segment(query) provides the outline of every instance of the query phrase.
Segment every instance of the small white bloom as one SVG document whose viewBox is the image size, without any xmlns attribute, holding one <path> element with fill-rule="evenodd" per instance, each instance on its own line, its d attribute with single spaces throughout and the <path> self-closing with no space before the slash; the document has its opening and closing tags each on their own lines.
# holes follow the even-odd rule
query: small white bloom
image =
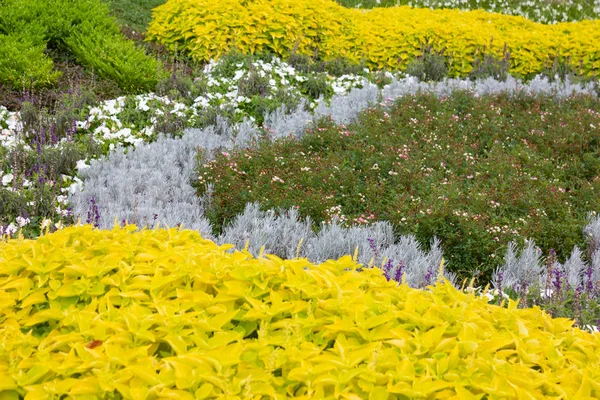
<svg viewBox="0 0 600 400">
<path fill-rule="evenodd" d="M 2 177 L 2 182 L 3 186 L 6 186 L 11 183 L 14 177 L 15 176 L 11 173 L 7 174 Z"/>
<path fill-rule="evenodd" d="M 90 165 L 86 164 L 85 160 L 80 160 L 76 162 L 76 167 L 79 171 L 90 168 Z"/>
<path fill-rule="evenodd" d="M 245 71 L 241 70 L 237 70 L 235 74 L 233 79 L 236 81 L 237 81 L 244 75 Z"/>
<path fill-rule="evenodd" d="M 22 227 L 29 224 L 30 223 L 30 219 L 28 218 L 24 218 L 20 216 L 19 215 L 16 219 L 17 224 L 21 227 Z"/>
<path fill-rule="evenodd" d="M 14 223 L 10 223 L 6 228 L 4 231 L 4 234 L 11 235 L 12 235 L 18 231 L 17 226 L 14 225 Z"/>
</svg>

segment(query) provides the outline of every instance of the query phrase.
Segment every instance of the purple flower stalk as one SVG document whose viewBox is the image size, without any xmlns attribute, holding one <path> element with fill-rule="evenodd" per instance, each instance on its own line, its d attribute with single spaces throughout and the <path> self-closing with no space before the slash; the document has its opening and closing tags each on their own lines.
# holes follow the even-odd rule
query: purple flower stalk
<svg viewBox="0 0 600 400">
<path fill-rule="evenodd" d="M 391 279 L 391 273 L 393 266 L 393 260 L 389 258 L 383 268 L 384 271 L 384 275 L 388 281 Z"/>
<path fill-rule="evenodd" d="M 397 282 L 401 282 L 404 271 L 406 267 L 403 262 L 404 261 L 400 260 L 395 272 L 394 278 Z"/>
<path fill-rule="evenodd" d="M 377 247 L 373 238 L 369 237 L 367 240 L 369 242 L 369 246 L 372 251 L 373 252 L 376 259 L 379 257 Z"/>
<path fill-rule="evenodd" d="M 552 272 L 553 277 L 552 282 L 552 286 L 553 284 L 556 293 L 560 292 L 562 287 L 563 275 L 562 271 L 558 270 L 559 269 L 554 269 Z"/>
<path fill-rule="evenodd" d="M 502 305 L 501 304 L 503 297 L 502 295 L 503 291 L 502 282 L 503 284 L 503 276 L 504 274 L 502 270 L 501 269 L 498 273 L 497 279 L 496 283 L 499 295 L 498 301 L 498 305 Z"/>
<path fill-rule="evenodd" d="M 432 281 L 431 283 L 434 273 L 433 268 L 430 268 L 427 272 L 424 279 L 425 281 L 425 286 L 431 285 Z"/>
<path fill-rule="evenodd" d="M 88 210 L 86 222 L 88 224 L 93 224 L 97 228 L 99 227 L 100 213 L 94 197 L 91 197 L 90 202 L 90 207 Z"/>
</svg>

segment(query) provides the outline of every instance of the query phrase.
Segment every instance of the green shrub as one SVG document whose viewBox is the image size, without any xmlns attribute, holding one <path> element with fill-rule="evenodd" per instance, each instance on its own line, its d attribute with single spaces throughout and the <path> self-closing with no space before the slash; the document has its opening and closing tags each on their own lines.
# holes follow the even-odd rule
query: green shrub
<svg viewBox="0 0 600 400">
<path fill-rule="evenodd" d="M 93 68 L 100 76 L 114 80 L 121 88 L 133 92 L 153 91 L 164 74 L 161 71 L 161 66 L 157 60 L 147 56 L 141 48 L 136 47 L 135 43 L 119 35 L 107 35 L 88 24 L 78 29 L 67 38 L 65 42 L 81 63 Z"/>
<path fill-rule="evenodd" d="M 423 55 L 410 62 L 407 67 L 406 74 L 417 77 L 420 81 L 440 81 L 447 76 L 448 72 L 447 64 L 443 52 L 436 52 L 429 48 L 423 52 Z"/>
<path fill-rule="evenodd" d="M 26 79 L 29 85 L 40 86 L 55 83 L 56 77 L 50 72 L 53 67 L 52 60 L 44 55 L 45 50 L 56 50 L 62 54 L 74 54 L 79 62 L 86 67 L 95 69 L 101 76 L 112 79 L 120 85 L 122 89 L 134 91 L 153 90 L 160 78 L 158 61 L 145 55 L 141 49 L 136 48 L 133 42 L 127 40 L 122 36 L 114 18 L 110 16 L 108 6 L 100 0 L 6 0 L 0 11 L 0 33 L 22 38 L 9 46 L 4 38 L 2 45 L 3 62 L 12 72 L 0 75 L 0 79 L 18 89 Z"/>
<path fill-rule="evenodd" d="M 57 71 L 53 71 L 53 61 L 44 54 L 45 45 L 34 38 L 23 34 L 16 34 L 12 34 L 4 35 L 0 34 L 0 77 L 0 82 L 6 83 L 18 89 L 53 85 L 61 74 Z"/>
<path fill-rule="evenodd" d="M 551 98 L 512 97 L 507 95 L 479 98 L 467 93 L 457 93 L 450 97 L 439 99 L 432 95 L 409 96 L 401 99 L 388 110 L 370 109 L 362 114 L 358 123 L 345 127 L 325 121 L 306 132 L 300 140 L 284 139 L 233 152 L 228 156 L 216 153 L 214 163 L 198 165 L 198 190 L 201 195 L 207 183 L 213 184 L 212 205 L 207 214 L 217 230 L 243 210 L 247 202 L 258 201 L 264 209 L 298 207 L 301 215 L 310 216 L 316 226 L 337 217 L 351 225 L 383 220 L 391 221 L 397 234 L 413 233 L 425 244 L 434 236 L 440 237 L 451 270 L 463 278 L 470 277 L 479 268 L 488 282 L 509 241 L 531 238 L 543 249 L 557 249 L 561 258 L 568 256 L 574 245 L 585 245 L 581 227 L 585 225 L 587 212 L 597 210 L 600 187 L 599 170 L 600 115 L 594 111 L 600 107 L 599 100 L 585 97 L 573 98 L 559 102 Z"/>
</svg>

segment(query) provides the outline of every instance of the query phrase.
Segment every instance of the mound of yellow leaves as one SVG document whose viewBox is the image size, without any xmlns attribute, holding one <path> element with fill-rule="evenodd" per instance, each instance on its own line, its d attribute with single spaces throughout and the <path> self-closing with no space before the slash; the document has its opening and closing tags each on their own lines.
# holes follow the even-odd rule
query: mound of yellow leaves
<svg viewBox="0 0 600 400">
<path fill-rule="evenodd" d="M 172 229 L 139 230 L 132 225 L 103 232 L 88 226 L 68 228 L 33 240 L 15 239 L 0 243 L 0 399 L 110 399 L 301 398 L 386 399 L 402 398 L 479 399 L 599 398 L 600 394 L 600 337 L 572 327 L 570 319 L 552 319 L 539 309 L 517 309 L 513 302 L 508 309 L 490 305 L 473 295 L 462 293 L 443 281 L 425 292 L 387 281 L 378 268 L 362 269 L 348 256 L 315 266 L 303 259 L 283 260 L 270 256 L 255 257 L 203 239 L 195 231 Z"/>
<path fill-rule="evenodd" d="M 550 25 L 535 23 L 524 18 L 480 11 L 414 9 L 408 6 L 367 10 L 351 9 L 340 6 L 334 0 L 170 0 L 153 10 L 153 19 L 147 31 L 147 38 L 162 43 L 173 50 L 184 50 L 200 61 L 216 58 L 234 49 L 247 54 L 268 50 L 280 56 L 287 56 L 294 50 L 299 54 L 313 56 L 316 52 L 324 61 L 341 57 L 357 62 L 364 61 L 370 68 L 402 70 L 428 46 L 450 57 L 449 71 L 456 77 L 470 73 L 475 57 L 480 58 L 483 51 L 502 58 L 505 43 L 510 54 L 510 73 L 527 76 L 539 73 L 557 58 L 570 60 L 570 64 L 590 76 L 598 76 L 600 72 L 600 20 Z"/>
</svg>

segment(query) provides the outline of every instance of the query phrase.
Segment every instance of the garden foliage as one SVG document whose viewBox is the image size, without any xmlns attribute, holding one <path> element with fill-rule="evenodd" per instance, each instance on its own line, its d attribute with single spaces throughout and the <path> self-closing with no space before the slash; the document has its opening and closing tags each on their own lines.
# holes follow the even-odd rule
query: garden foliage
<svg viewBox="0 0 600 400">
<path fill-rule="evenodd" d="M 569 319 L 553 318 L 538 308 L 521 310 L 510 300 L 507 308 L 490 305 L 481 298 L 458 291 L 440 278 L 430 290 L 416 290 L 386 279 L 379 269 L 362 268 L 349 256 L 315 265 L 304 259 L 285 260 L 268 255 L 255 258 L 246 252 L 230 252 L 231 245 L 218 246 L 191 230 L 169 229 L 138 230 L 134 225 L 102 231 L 86 225 L 47 234 L 35 240 L 15 239 L 0 243 L 0 397 L 9 398 L 45 399 L 50 397 L 134 399 L 152 397 L 200 399 L 224 396 L 239 399 L 260 396 L 272 398 L 415 398 L 479 398 L 486 396 L 511 399 L 532 398 L 596 398 L 600 397 L 600 336 L 578 330 Z"/>
<path fill-rule="evenodd" d="M 208 193 L 200 200 L 192 194 L 191 182 L 197 177 L 194 164 L 196 146 L 203 149 L 198 160 L 202 164 L 208 162 L 214 155 L 210 150 L 217 149 L 217 155 L 229 154 L 234 147 L 246 148 L 261 135 L 259 128 L 247 121 L 238 128 L 221 119 L 217 127 L 187 130 L 181 139 L 159 138 L 155 143 L 138 145 L 137 149 L 130 149 L 126 155 L 120 150 L 113 151 L 107 158 L 91 162 L 90 168 L 81 171 L 80 175 L 84 180 L 83 192 L 75 191 L 70 199 L 76 219 L 86 220 L 91 198 L 95 199 L 100 215 L 100 227 L 111 227 L 115 219 L 146 224 L 158 222 L 172 226 L 180 224 L 188 228 L 197 229 L 203 234 L 243 235 L 236 230 L 234 220 L 249 221 L 254 213 L 249 213 L 246 201 L 224 201 L 219 193 L 226 193 L 230 196 L 243 196 L 244 192 L 216 191 L 216 198 Z M 547 251 L 551 247 L 560 247 L 565 258 L 575 244 L 584 245 L 580 230 L 586 224 L 585 215 L 594 208 L 592 204 L 584 205 L 577 212 L 579 217 L 567 223 L 562 229 L 548 230 L 540 228 L 534 236 L 531 226 L 516 237 L 505 231 L 500 242 L 496 242 L 487 228 L 491 227 L 451 213 L 453 209 L 432 207 L 444 185 L 422 186 L 431 202 L 428 206 L 422 205 L 421 209 L 433 208 L 436 212 L 403 222 L 403 233 L 417 234 L 421 243 L 426 244 L 435 236 L 442 238 L 441 247 L 445 249 L 452 269 L 460 266 L 467 277 L 479 266 L 473 261 L 478 257 L 479 263 L 485 263 L 489 277 L 498 264 L 508 242 L 515 239 L 521 241 L 530 235 Z M 535 79 L 526 85 L 512 78 L 502 83 L 492 79 L 474 82 L 455 79 L 436 83 L 424 83 L 412 78 L 406 78 L 385 87 L 382 93 L 387 100 L 409 96 L 420 91 L 430 92 L 436 96 L 448 96 L 466 115 L 480 100 L 467 94 L 455 99 L 451 94 L 462 89 L 474 92 L 474 97 L 505 93 L 504 102 L 512 102 L 520 96 L 542 94 L 548 103 L 541 102 L 539 106 L 559 108 L 559 102 L 576 93 L 595 94 L 592 89 L 568 83 L 550 82 L 543 79 Z M 360 261 L 366 263 L 375 255 L 367 246 L 368 230 L 353 240 L 346 242 L 343 226 L 329 242 L 324 242 L 329 251 L 312 251 L 307 245 L 312 239 L 301 226 L 306 222 L 299 222 L 294 233 L 277 225 L 284 220 L 276 219 L 266 224 L 273 227 L 267 230 L 258 220 L 248 235 L 236 242 L 230 235 L 225 241 L 243 247 L 247 239 L 251 239 L 251 248 L 256 250 L 265 245 L 278 256 L 286 257 L 294 253 L 300 239 L 304 237 L 305 241 L 300 254 L 315 262 L 343 255 L 334 250 L 338 244 L 346 251 L 352 251 L 360 245 Z M 321 102 L 313 115 L 300 108 L 289 115 L 283 108 L 265 116 L 265 123 L 270 130 L 267 135 L 272 138 L 284 138 L 291 134 L 300 141 L 315 118 L 329 116 L 339 123 L 356 121 L 361 111 L 378 99 L 378 90 L 370 85 L 360 89 L 355 89 L 347 96 L 335 95 L 329 105 Z M 416 287 L 420 284 L 431 265 L 427 263 L 417 265 L 407 260 L 402 250 L 383 247 L 375 262 L 380 266 L 385 256 L 397 262 L 402 259 L 409 269 L 417 271 L 414 280 L 409 273 L 409 282 Z M 288 209 L 296 205 L 277 197 L 279 182 L 268 182 L 270 203 L 263 199 L 265 190 L 259 188 L 247 202 L 259 201 L 263 210 L 270 207 Z M 319 232 L 321 222 L 328 219 L 301 208 L 301 216 L 311 215 L 313 227 Z M 395 224 L 404 216 L 393 213 L 377 215 L 379 221 L 388 220 Z M 481 209 L 479 213 L 486 214 L 491 206 L 482 200 L 461 203 L 461 207 L 476 202 Z M 503 122 L 505 117 L 486 111 L 489 122 L 496 129 L 495 124 Z M 504 221 L 498 226 L 514 225 L 513 221 L 522 215 L 510 219 L 497 212 L 496 221 Z M 362 191 L 377 204 L 383 204 L 389 200 L 389 195 L 375 196 Z M 469 242 L 462 241 L 457 229 L 472 238 L 470 250 L 465 251 Z M 555 236 L 571 238 L 560 245 L 547 241 Z M 593 118 L 593 114 L 585 112 L 585 101 L 579 103 L 582 118 Z M 332 201 L 317 195 L 315 203 L 320 207 Z M 456 259 L 449 252 L 454 246 L 457 242 L 462 250 L 452 252 L 464 258 Z M 535 150 L 521 146 L 515 137 L 514 145 L 529 154 Z M 423 141 L 424 157 L 435 149 Z M 292 179 L 309 173 L 290 169 Z M 285 232 L 289 242 L 267 232 Z M 456 225 L 439 223 L 440 214 Z M 283 191 L 285 198 L 294 198 L 296 191 Z M 511 106 L 506 109 L 517 113 L 524 112 L 518 106 Z M 540 117 L 532 118 L 532 124 L 544 124 Z M 346 199 L 355 198 L 358 194 L 347 192 Z M 540 181 L 525 181 L 529 185 L 541 185 Z M 276 174 L 273 169 L 267 175 L 271 180 Z M 211 228 L 207 223 L 207 215 L 214 222 Z M 416 219 L 430 222 L 418 226 Z M 572 122 L 578 127 L 578 117 L 573 116 Z M 562 129 L 560 123 L 549 130 Z M 406 114 L 414 118 L 415 109 Z M 464 129 L 467 125 L 457 125 L 455 129 Z M 373 164 L 386 157 L 377 156 Z M 221 184 L 226 186 L 234 174 Z M 364 210 L 360 209 L 354 217 L 358 218 Z M 305 201 L 309 196 L 303 192 L 301 196 Z M 390 111 L 391 101 L 383 110 Z M 220 208 L 215 208 L 216 202 L 221 202 Z M 494 252 L 498 258 L 488 258 Z M 341 140 L 334 131 L 335 140 Z M 294 151 L 300 149 L 294 143 Z M 538 140 L 549 140 L 541 136 Z M 341 225 L 345 225 L 344 221 L 337 221 Z M 584 134 L 577 140 L 584 140 Z M 450 109 L 442 112 L 454 112 Z"/>
<path fill-rule="evenodd" d="M 467 276 L 478 269 L 489 275 L 509 242 L 531 238 L 546 251 L 553 247 L 562 259 L 566 258 L 575 246 L 585 244 L 580 228 L 586 224 L 588 211 L 596 211 L 600 171 L 598 142 L 600 138 L 600 115 L 596 111 L 598 100 L 587 97 L 571 98 L 560 101 L 551 97 L 530 97 L 503 95 L 476 97 L 469 93 L 457 92 L 447 97 L 428 95 L 405 96 L 386 108 L 372 108 L 362 112 L 356 122 L 348 125 L 326 122 L 311 126 L 302 137 L 263 141 L 247 148 L 215 153 L 212 162 L 199 161 L 197 186 L 200 194 L 205 194 L 207 185 L 212 186 L 211 199 L 206 214 L 216 229 L 242 212 L 248 202 L 259 202 L 263 209 L 297 207 L 303 217 L 309 216 L 316 226 L 337 217 L 346 225 L 370 224 L 376 221 L 389 221 L 397 234 L 412 234 L 425 243 L 435 236 L 440 238 L 449 260 L 451 270 Z"/>
<path fill-rule="evenodd" d="M 448 72 L 454 76 L 466 76 L 472 70 L 474 61 L 483 49 L 498 58 L 503 58 L 506 49 L 510 54 L 510 73 L 523 77 L 532 77 L 541 72 L 556 58 L 567 59 L 586 76 L 597 76 L 600 68 L 600 21 L 586 21 L 548 25 L 532 22 L 523 18 L 481 11 L 435 10 L 406 7 L 380 8 L 367 11 L 345 8 L 330 0 L 221 0 L 170 0 L 165 4 L 156 8 L 147 33 L 148 40 L 158 41 L 173 50 L 185 51 L 198 60 L 217 58 L 234 49 L 243 53 L 272 52 L 285 58 L 294 52 L 303 55 L 318 55 L 323 61 L 341 57 L 357 63 L 363 62 L 373 69 L 405 70 L 411 61 L 425 53 L 427 49 L 446 55 Z"/>
<path fill-rule="evenodd" d="M 157 60 L 146 55 L 143 50 L 121 35 L 119 29 L 106 4 L 100 0 L 4 0 L 0 9 L 0 48 L 2 55 L 0 62 L 0 82 L 11 85 L 18 89 L 54 85 L 60 73 L 52 69 L 53 61 L 47 54 L 63 53 L 75 58 L 84 66 L 93 70 L 100 76 L 114 80 L 124 90 L 133 92 L 153 90 L 161 76 L 160 65 Z"/>
</svg>

